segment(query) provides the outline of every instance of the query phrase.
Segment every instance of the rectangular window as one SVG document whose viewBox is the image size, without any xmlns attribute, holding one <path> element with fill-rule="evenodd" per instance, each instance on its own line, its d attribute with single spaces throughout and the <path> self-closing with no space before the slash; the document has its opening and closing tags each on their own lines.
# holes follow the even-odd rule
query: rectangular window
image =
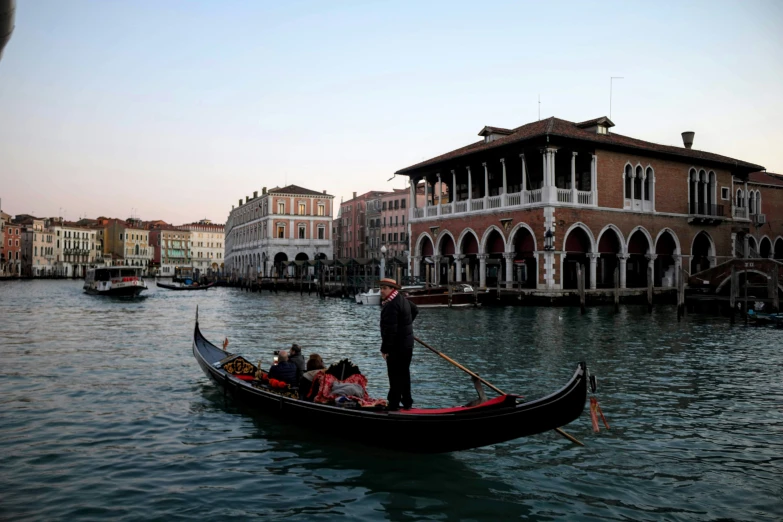
<svg viewBox="0 0 783 522">
<path fill-rule="evenodd" d="M 304 225 L 300 225 L 298 228 L 298 235 L 299 239 L 305 239 L 305 230 L 306 230 Z"/>
<path fill-rule="evenodd" d="M 320 216 L 324 216 L 325 214 L 325 205 L 323 204 L 318 204 L 318 215 Z"/>
<path fill-rule="evenodd" d="M 394 233 L 394 242 L 397 242 L 398 238 L 398 233 Z"/>
<path fill-rule="evenodd" d="M 306 213 L 306 204 L 301 202 L 299 204 L 299 215 L 305 215 Z"/>
<path fill-rule="evenodd" d="M 396 200 L 394 202 L 394 208 L 396 211 L 399 207 L 399 202 L 400 201 Z"/>
<path fill-rule="evenodd" d="M 724 200 L 728 200 L 729 198 L 729 188 L 727 187 L 721 187 L 721 199 Z"/>
<path fill-rule="evenodd" d="M 325 239 L 325 228 L 323 227 L 319 227 L 318 230 L 318 239 Z"/>
<path fill-rule="evenodd" d="M 405 223 L 405 215 L 403 215 L 402 218 L 402 224 L 404 227 Z"/>
<path fill-rule="evenodd" d="M 283 202 L 278 202 L 278 214 L 284 214 L 285 212 L 285 203 Z"/>
<path fill-rule="evenodd" d="M 382 210 L 387 210 L 387 203 L 385 200 L 382 205 Z"/>
<path fill-rule="evenodd" d="M 285 239 L 285 227 L 282 225 L 278 225 L 277 230 L 277 238 Z"/>
<path fill-rule="evenodd" d="M 400 202 L 400 208 L 405 209 L 406 207 L 406 200 L 404 199 L 403 198 Z"/>
<path fill-rule="evenodd" d="M 382 242 L 386 242 L 386 234 L 382 234 L 381 240 Z"/>
<path fill-rule="evenodd" d="M 398 226 L 399 224 L 399 216 L 395 216 L 395 226 Z"/>
</svg>

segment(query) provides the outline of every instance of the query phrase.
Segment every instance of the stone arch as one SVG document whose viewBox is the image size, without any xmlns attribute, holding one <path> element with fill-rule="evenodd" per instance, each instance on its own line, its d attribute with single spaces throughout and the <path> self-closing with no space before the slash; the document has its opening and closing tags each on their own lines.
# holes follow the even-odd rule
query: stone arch
<svg viewBox="0 0 783 522">
<path fill-rule="evenodd" d="M 668 233 L 671 237 L 676 247 L 674 254 L 681 254 L 682 250 L 680 244 L 679 239 L 676 233 L 671 229 L 667 227 L 660 230 L 657 235 L 654 243 L 656 246 L 656 254 L 657 252 L 657 248 L 658 242 L 664 235 Z"/>
<path fill-rule="evenodd" d="M 774 259 L 779 260 L 783 260 L 783 237 L 778 236 L 775 240 L 773 247 L 774 251 Z"/>
<path fill-rule="evenodd" d="M 573 289 L 578 287 L 578 275 L 580 267 L 585 273 L 585 288 L 595 288 L 591 276 L 591 262 L 587 254 L 595 252 L 595 241 L 591 231 L 584 223 L 578 222 L 571 225 L 564 235 L 561 260 L 561 284 L 563 289 Z"/>
<path fill-rule="evenodd" d="M 760 258 L 769 258 L 773 254 L 772 243 L 770 239 L 765 234 L 759 242 L 759 250 L 758 250 Z"/>
<path fill-rule="evenodd" d="M 426 232 L 422 232 L 417 239 L 414 250 L 415 254 L 413 255 L 423 257 L 424 240 L 429 240 L 430 244 L 434 246 L 434 242 L 430 234 Z"/>
<path fill-rule="evenodd" d="M 758 242 L 755 237 L 749 234 L 748 235 L 748 246 L 750 250 L 758 252 Z"/>
<path fill-rule="evenodd" d="M 473 229 L 468 227 L 463 230 L 460 235 L 457 242 L 457 251 L 460 253 L 464 253 L 464 249 L 466 245 L 466 240 L 468 236 L 472 234 L 477 246 L 479 245 L 479 240 L 478 235 Z"/>
<path fill-rule="evenodd" d="M 536 253 L 537 249 L 537 242 L 534 231 L 528 224 L 521 222 L 516 225 L 511 231 L 508 237 L 506 244 L 508 254 L 513 254 L 511 282 L 521 287 L 534 288 L 537 286 L 538 266 L 538 261 Z"/>
<path fill-rule="evenodd" d="M 533 242 L 533 251 L 537 250 L 536 238 L 533 229 L 526 223 L 520 222 L 513 228 L 508 237 L 506 244 L 507 248 L 507 252 L 514 251 L 511 250 L 514 246 L 517 239 L 516 234 L 523 230 L 527 230 L 532 238 Z"/>
<path fill-rule="evenodd" d="M 567 243 L 569 236 L 575 229 L 579 229 L 583 230 L 586 234 L 590 241 L 590 245 L 589 252 L 596 252 L 597 244 L 595 237 L 592 232 L 588 226 L 581 222 L 578 222 L 571 225 L 568 229 L 564 235 L 563 244 L 563 251 L 567 251 Z"/>
<path fill-rule="evenodd" d="M 452 255 L 456 250 L 456 241 L 452 233 L 447 230 L 439 232 L 436 244 L 435 242 L 434 252 L 438 255 Z M 447 248 L 448 242 L 444 239 L 449 238 L 453 247 L 452 252 L 446 253 L 443 250 L 445 245 Z"/>
<path fill-rule="evenodd" d="M 624 236 L 621 231 L 616 225 L 612 224 L 607 224 L 601 231 L 596 239 L 595 244 L 597 249 L 600 247 L 601 241 L 605 233 L 611 230 L 616 234 L 617 238 L 620 248 L 620 253 L 627 253 L 627 248 L 624 240 Z"/>
<path fill-rule="evenodd" d="M 616 225 L 610 224 L 604 227 L 599 234 L 595 242 L 595 251 L 598 255 L 596 273 L 596 287 L 609 288 L 614 287 L 614 273 L 620 266 L 618 255 L 622 255 L 626 253 L 626 248 L 623 234 Z"/>
<path fill-rule="evenodd" d="M 648 255 L 653 253 L 654 248 L 651 235 L 643 226 L 637 226 L 631 232 L 628 237 L 626 242 L 628 253 L 628 258 L 626 262 L 626 288 L 639 288 L 647 287 L 649 279 L 648 275 L 649 265 Z"/>
<path fill-rule="evenodd" d="M 716 254 L 716 250 L 714 242 L 712 238 L 708 232 L 703 230 L 694 236 L 691 245 L 691 275 L 707 269 L 713 266 Z"/>
<path fill-rule="evenodd" d="M 485 279 L 485 286 L 497 286 L 504 278 L 506 269 L 504 255 L 508 248 L 505 236 L 499 227 L 492 225 L 485 230 L 479 248 L 479 252 L 487 256 L 485 263 L 486 268 Z"/>
<path fill-rule="evenodd" d="M 507 244 L 506 239 L 501 229 L 495 225 L 491 225 L 485 230 L 480 243 L 479 248 L 479 253 L 487 253 L 487 245 L 488 239 L 492 234 L 493 231 L 496 231 L 503 240 L 503 246 L 502 250 L 503 252 L 507 251 Z"/>
</svg>

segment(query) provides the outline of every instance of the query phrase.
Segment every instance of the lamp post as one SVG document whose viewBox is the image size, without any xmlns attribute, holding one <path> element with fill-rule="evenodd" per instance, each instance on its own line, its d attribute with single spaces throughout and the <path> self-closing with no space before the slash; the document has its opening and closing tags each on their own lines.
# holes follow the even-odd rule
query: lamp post
<svg viewBox="0 0 783 522">
<path fill-rule="evenodd" d="M 554 242 L 554 235 L 551 229 L 547 228 L 547 229 L 544 235 L 544 251 L 553 251 L 554 249 L 553 240 Z"/>
<path fill-rule="evenodd" d="M 380 262 L 380 278 L 385 278 L 386 258 L 387 249 L 385 245 L 383 245 L 380 250 L 380 251 L 382 255 Z"/>
</svg>

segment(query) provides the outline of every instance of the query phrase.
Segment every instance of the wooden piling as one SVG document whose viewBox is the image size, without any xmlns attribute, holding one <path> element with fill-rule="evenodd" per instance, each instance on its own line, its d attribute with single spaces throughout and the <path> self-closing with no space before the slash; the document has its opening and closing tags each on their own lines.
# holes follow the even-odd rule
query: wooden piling
<svg viewBox="0 0 783 522">
<path fill-rule="evenodd" d="M 730 322 L 733 326 L 735 323 L 736 302 L 737 286 L 737 274 L 735 266 L 732 264 L 731 270 L 730 283 L 730 295 L 729 299 L 730 311 Z"/>
<path fill-rule="evenodd" d="M 780 311 L 779 304 L 778 286 L 779 278 L 779 267 L 777 263 L 775 263 L 772 270 L 773 280 L 772 289 L 773 287 L 773 293 L 772 297 L 773 301 L 773 308 L 776 313 Z"/>
<path fill-rule="evenodd" d="M 619 267 L 616 267 L 614 273 L 614 302 L 615 312 L 619 312 Z"/>
<path fill-rule="evenodd" d="M 653 307 L 653 267 L 648 265 L 647 274 L 647 283 L 648 281 L 647 290 L 648 313 L 652 313 Z"/>
<path fill-rule="evenodd" d="M 577 266 L 577 277 L 578 289 L 580 304 L 580 310 L 582 315 L 586 314 L 585 297 L 585 276 L 584 271 L 580 262 Z"/>
<path fill-rule="evenodd" d="M 744 272 L 745 277 L 744 278 L 744 322 L 747 327 L 748 324 L 748 301 L 747 290 L 748 286 L 747 269 L 746 265 Z"/>
</svg>

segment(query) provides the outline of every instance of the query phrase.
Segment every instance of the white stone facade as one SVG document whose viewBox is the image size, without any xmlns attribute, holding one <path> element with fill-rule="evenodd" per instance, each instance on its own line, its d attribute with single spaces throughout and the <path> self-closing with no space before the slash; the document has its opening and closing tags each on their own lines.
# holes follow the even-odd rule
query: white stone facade
<svg viewBox="0 0 783 522">
<path fill-rule="evenodd" d="M 295 267 L 282 264 L 294 260 L 307 261 L 317 258 L 332 258 L 332 236 L 331 231 L 333 196 L 293 185 L 272 189 L 268 193 L 265 188 L 260 196 L 255 192 L 253 198 L 248 197 L 230 212 L 225 228 L 225 262 L 226 272 L 233 277 L 280 277 L 294 274 Z"/>
</svg>

